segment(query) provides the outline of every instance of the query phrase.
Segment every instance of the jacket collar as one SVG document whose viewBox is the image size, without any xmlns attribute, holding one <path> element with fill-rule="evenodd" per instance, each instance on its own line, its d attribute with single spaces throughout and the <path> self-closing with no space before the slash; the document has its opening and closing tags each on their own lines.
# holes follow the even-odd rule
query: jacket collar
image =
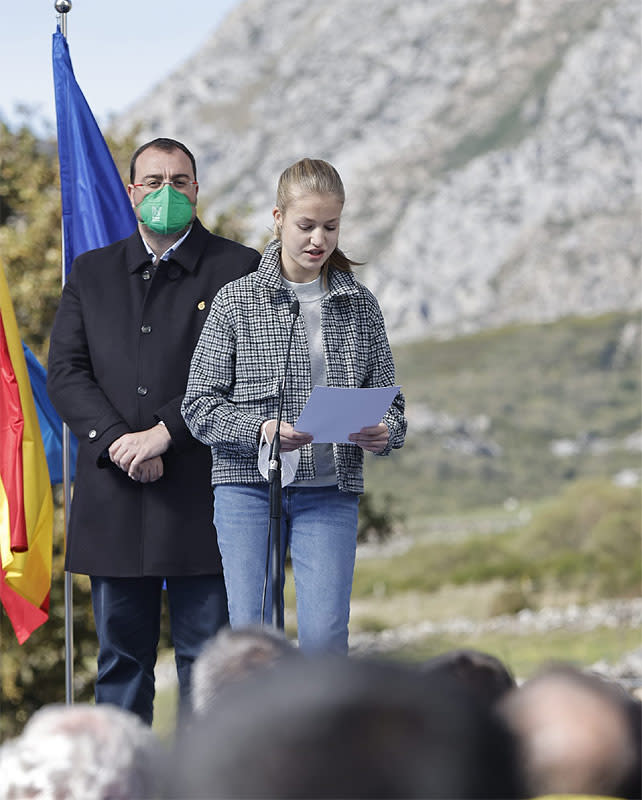
<svg viewBox="0 0 642 800">
<path fill-rule="evenodd" d="M 281 278 L 281 242 L 275 238 L 266 246 L 256 274 L 256 280 L 258 284 L 273 292 L 284 288 Z M 356 293 L 358 289 L 356 280 L 353 273 L 334 269 L 330 273 L 329 279 L 330 285 L 330 296 L 336 296 Z"/>
<path fill-rule="evenodd" d="M 280 264 L 281 242 L 275 239 L 268 243 L 262 255 L 256 275 L 256 280 L 257 284 L 271 291 L 277 291 L 283 288 L 280 275 Z"/>
<path fill-rule="evenodd" d="M 192 224 L 192 229 L 187 237 L 181 244 L 177 251 L 171 255 L 170 260 L 176 263 L 186 271 L 193 272 L 197 265 L 210 235 L 196 217 Z M 126 257 L 127 269 L 131 274 L 143 266 L 149 266 L 150 257 L 137 228 L 132 235 L 126 240 Z"/>
</svg>

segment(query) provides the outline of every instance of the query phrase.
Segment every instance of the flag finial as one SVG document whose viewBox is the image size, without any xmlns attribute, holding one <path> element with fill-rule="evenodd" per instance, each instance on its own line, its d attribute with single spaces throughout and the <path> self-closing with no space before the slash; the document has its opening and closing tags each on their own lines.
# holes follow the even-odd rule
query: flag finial
<svg viewBox="0 0 642 800">
<path fill-rule="evenodd" d="M 57 13 L 57 20 L 58 28 L 66 41 L 67 39 L 67 13 L 71 10 L 72 4 L 71 0 L 55 0 L 54 6 Z"/>
</svg>

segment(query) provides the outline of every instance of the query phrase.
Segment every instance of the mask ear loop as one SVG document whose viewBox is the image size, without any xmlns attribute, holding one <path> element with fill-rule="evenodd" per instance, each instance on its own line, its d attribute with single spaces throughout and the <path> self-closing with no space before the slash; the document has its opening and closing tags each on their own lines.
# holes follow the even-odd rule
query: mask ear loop
<svg viewBox="0 0 642 800">
<path fill-rule="evenodd" d="M 300 460 L 300 450 L 295 450 L 290 452 L 280 454 L 281 459 L 282 479 L 282 488 L 294 481 Z M 260 473 L 267 481 L 268 477 L 270 444 L 264 430 L 261 435 L 257 460 L 257 465 Z"/>
<path fill-rule="evenodd" d="M 270 444 L 267 438 L 264 427 L 263 427 L 259 444 L 257 463 L 259 471 L 266 480 L 268 479 L 269 457 Z"/>
</svg>

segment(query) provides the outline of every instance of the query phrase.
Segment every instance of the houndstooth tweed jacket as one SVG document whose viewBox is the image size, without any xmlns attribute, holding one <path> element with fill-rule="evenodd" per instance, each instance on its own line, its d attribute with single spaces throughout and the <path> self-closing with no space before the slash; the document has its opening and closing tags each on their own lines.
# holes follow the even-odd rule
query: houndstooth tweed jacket
<svg viewBox="0 0 642 800">
<path fill-rule="evenodd" d="M 275 240 L 267 246 L 257 271 L 226 285 L 216 294 L 193 356 L 182 411 L 186 423 L 196 439 L 212 447 L 212 484 L 265 482 L 257 467 L 258 439 L 262 421 L 277 417 L 279 388 L 282 382 L 292 316 L 289 308 L 296 295 L 283 285 L 280 274 L 280 242 Z M 322 301 L 321 323 L 326 362 L 328 387 L 374 387 L 395 385 L 394 365 L 381 311 L 373 294 L 349 273 L 331 269 L 329 277 L 329 292 Z M 295 321 L 282 419 L 294 425 L 312 389 L 308 349 L 303 318 Z M 334 444 L 333 448 L 339 489 L 351 493 L 363 493 L 363 449 L 351 444 Z M 383 419 L 390 431 L 389 443 L 381 456 L 403 445 L 407 424 L 404 416 L 405 398 L 399 392 Z M 311 444 L 302 448 L 296 479 L 303 480 L 316 476 Z"/>
</svg>

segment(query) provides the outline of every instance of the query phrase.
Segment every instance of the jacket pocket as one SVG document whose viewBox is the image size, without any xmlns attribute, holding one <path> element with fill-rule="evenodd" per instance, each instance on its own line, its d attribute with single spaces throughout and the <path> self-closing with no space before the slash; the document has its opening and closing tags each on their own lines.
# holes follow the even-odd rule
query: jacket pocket
<svg viewBox="0 0 642 800">
<path fill-rule="evenodd" d="M 251 381 L 237 380 L 228 398 L 240 410 L 261 415 L 270 415 L 275 414 L 278 406 L 278 400 L 280 381 L 277 377 L 268 380 L 258 381 Z"/>
</svg>

